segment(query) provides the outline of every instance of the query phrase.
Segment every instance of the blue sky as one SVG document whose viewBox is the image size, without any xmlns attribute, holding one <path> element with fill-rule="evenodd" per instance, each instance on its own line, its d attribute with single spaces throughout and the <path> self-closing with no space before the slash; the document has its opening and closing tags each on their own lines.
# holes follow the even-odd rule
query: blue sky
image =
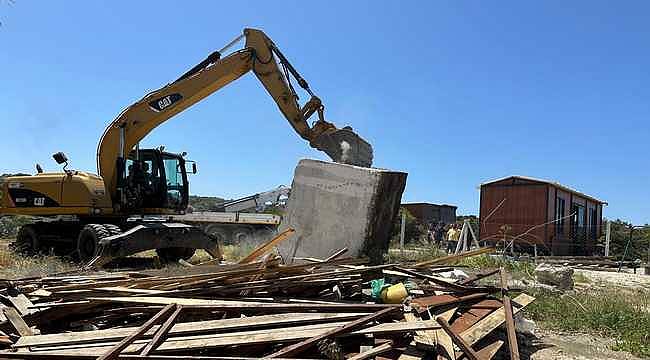
<svg viewBox="0 0 650 360">
<path fill-rule="evenodd" d="M 49 155 L 57 151 L 66 151 L 74 168 L 95 171 L 95 149 L 105 126 L 126 106 L 170 81 L 239 34 L 244 27 L 262 28 L 278 45 L 324 101 L 327 118 L 339 125 L 351 125 L 375 146 L 375 166 L 409 172 L 404 200 L 458 204 L 460 214 L 478 213 L 478 183 L 513 173 L 551 179 L 609 201 L 605 216 L 641 223 L 650 222 L 650 121 L 650 21 L 650 3 L 639 1 L 548 1 L 540 2 L 400 1 L 256 2 L 186 1 L 51 1 L 1 0 L 0 5 L 0 105 L 2 172 L 32 172 L 36 161 L 49 171 L 58 168 Z M 326 158 L 295 135 L 255 77 L 249 74 L 154 130 L 142 146 L 165 145 L 170 151 L 185 151 L 199 163 L 200 173 L 191 179 L 192 194 L 238 197 L 289 183 L 298 158 Z"/>
</svg>

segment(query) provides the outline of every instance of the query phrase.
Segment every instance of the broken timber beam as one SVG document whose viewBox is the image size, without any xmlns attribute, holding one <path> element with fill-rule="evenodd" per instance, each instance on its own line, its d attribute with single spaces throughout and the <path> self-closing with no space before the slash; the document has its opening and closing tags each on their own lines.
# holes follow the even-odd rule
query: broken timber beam
<svg viewBox="0 0 650 360">
<path fill-rule="evenodd" d="M 393 341 L 389 339 L 389 341 L 364 352 L 348 358 L 348 360 L 363 360 L 373 358 L 377 355 L 391 350 L 393 346 Z"/>
<path fill-rule="evenodd" d="M 444 331 L 448 334 L 456 345 L 461 348 L 465 355 L 471 360 L 480 360 L 480 356 L 472 349 L 470 344 L 465 341 L 460 335 L 454 332 L 449 324 L 446 320 L 441 317 L 436 318 L 436 320 L 441 326 Z"/>
<path fill-rule="evenodd" d="M 4 307 L 3 312 L 6 317 L 17 332 L 18 335 L 22 337 L 25 336 L 30 336 L 35 334 L 33 332 L 23 319 L 16 309 L 12 307 Z"/>
<path fill-rule="evenodd" d="M 501 307 L 479 321 L 471 327 L 460 334 L 466 342 L 473 345 L 500 326 L 505 322 L 505 311 L 503 307 Z M 535 298 L 529 295 L 523 293 L 512 300 L 520 306 L 516 307 L 513 307 L 513 315 L 521 311 L 524 307 L 533 302 Z"/>
<path fill-rule="evenodd" d="M 500 270 L 501 285 L 503 294 L 503 304 L 505 315 L 505 321 L 507 333 L 510 356 L 510 360 L 518 360 L 520 359 L 513 314 L 513 310 L 510 297 L 507 294 L 508 287 L 507 282 L 507 275 L 504 269 L 502 267 Z"/>
<path fill-rule="evenodd" d="M 395 308 L 387 308 L 354 321 L 342 326 L 305 340 L 293 345 L 288 346 L 266 357 L 269 358 L 276 358 L 284 356 L 289 357 L 299 354 L 308 348 L 314 345 L 318 342 L 325 339 L 353 331 L 361 327 L 371 321 L 382 318 L 395 310 Z"/>
<path fill-rule="evenodd" d="M 145 347 L 140 353 L 140 355 L 146 356 L 157 349 L 160 344 L 166 339 L 169 332 L 172 328 L 182 309 L 182 305 L 176 305 L 174 313 L 167 319 L 163 325 L 159 327 L 155 333 L 153 338 Z"/>
<path fill-rule="evenodd" d="M 293 235 L 296 231 L 292 228 L 289 228 L 279 234 L 269 241 L 259 246 L 254 250 L 247 256 L 238 262 L 240 264 L 246 264 L 250 263 L 259 257 L 267 253 L 275 246 L 276 246 Z"/>
<path fill-rule="evenodd" d="M 166 316 L 178 305 L 175 304 L 170 304 L 165 307 L 159 312 L 144 324 L 140 327 L 132 334 L 128 336 L 121 341 L 115 345 L 108 351 L 98 358 L 97 360 L 112 360 L 117 358 L 122 351 L 128 347 L 131 343 L 144 334 L 152 327 L 162 320 Z"/>
</svg>

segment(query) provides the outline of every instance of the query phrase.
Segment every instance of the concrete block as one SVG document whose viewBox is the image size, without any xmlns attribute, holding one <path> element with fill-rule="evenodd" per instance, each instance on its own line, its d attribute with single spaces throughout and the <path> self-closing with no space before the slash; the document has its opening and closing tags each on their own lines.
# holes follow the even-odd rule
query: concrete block
<svg viewBox="0 0 650 360">
<path fill-rule="evenodd" d="M 572 268 L 563 266 L 555 266 L 543 263 L 535 267 L 534 273 L 537 281 L 543 284 L 555 286 L 561 290 L 572 290 L 574 285 L 573 276 L 574 272 Z"/>
<path fill-rule="evenodd" d="M 279 246 L 280 253 L 287 262 L 293 262 L 294 257 L 305 257 L 326 258 L 336 250 L 347 247 L 349 256 L 368 256 L 372 263 L 381 263 L 388 248 L 393 225 L 398 212 L 407 177 L 406 173 L 380 169 L 367 168 L 308 159 L 302 159 L 296 167 L 289 202 L 280 230 L 291 227 L 297 231 L 295 236 Z"/>
</svg>

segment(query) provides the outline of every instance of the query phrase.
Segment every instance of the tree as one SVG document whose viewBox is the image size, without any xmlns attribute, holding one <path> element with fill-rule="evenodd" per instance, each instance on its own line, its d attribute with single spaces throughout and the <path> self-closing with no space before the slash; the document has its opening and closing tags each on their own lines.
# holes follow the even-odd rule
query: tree
<svg viewBox="0 0 650 360">
<path fill-rule="evenodd" d="M 647 260 L 650 253 L 650 225 L 641 226 L 637 226 L 619 219 L 611 221 L 610 250 L 610 255 L 621 258 L 625 255 L 626 260 L 642 259 Z M 604 247 L 605 239 L 605 235 L 603 230 L 603 234 L 599 240 Z M 627 246 L 627 255 L 625 252 Z"/>
</svg>

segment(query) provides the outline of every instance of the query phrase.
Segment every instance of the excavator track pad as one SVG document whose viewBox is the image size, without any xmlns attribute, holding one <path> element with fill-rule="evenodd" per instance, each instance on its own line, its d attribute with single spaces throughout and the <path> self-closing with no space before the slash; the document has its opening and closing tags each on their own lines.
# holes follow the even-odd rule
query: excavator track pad
<svg viewBox="0 0 650 360">
<path fill-rule="evenodd" d="M 370 144 L 354 132 L 351 127 L 345 127 L 334 131 L 325 133 L 317 138 L 312 142 L 312 146 L 328 154 L 334 162 L 364 167 L 371 167 L 373 160 L 373 150 Z"/>
</svg>

